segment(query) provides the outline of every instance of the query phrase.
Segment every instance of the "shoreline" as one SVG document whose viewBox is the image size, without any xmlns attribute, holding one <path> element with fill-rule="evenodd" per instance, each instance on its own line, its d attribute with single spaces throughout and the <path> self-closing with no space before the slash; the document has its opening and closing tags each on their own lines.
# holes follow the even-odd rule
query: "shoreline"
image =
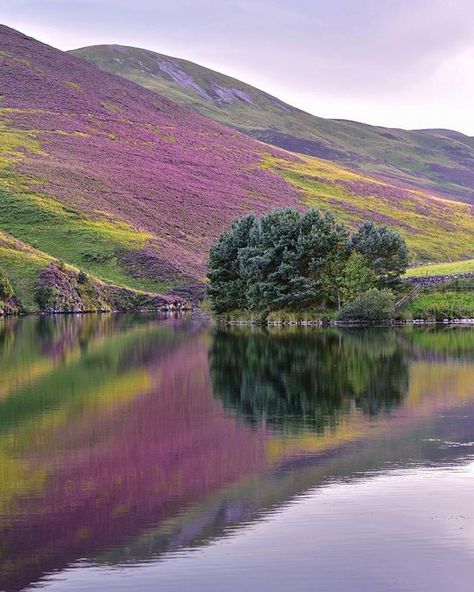
<svg viewBox="0 0 474 592">
<path fill-rule="evenodd" d="M 302 326 L 325 327 L 352 327 L 356 328 L 373 327 L 404 326 L 427 325 L 455 325 L 474 326 L 474 318 L 462 318 L 458 319 L 430 320 L 426 319 L 399 320 L 384 322 L 353 322 L 328 320 L 324 321 L 320 320 L 282 321 L 275 320 L 267 321 L 241 320 L 217 321 L 218 324 L 225 326 L 273 326 Z"/>
<path fill-rule="evenodd" d="M 147 314 L 154 313 L 166 315 L 173 315 L 187 313 L 192 313 L 195 309 L 192 307 L 182 307 L 178 308 L 134 309 L 125 310 L 121 309 L 107 310 L 84 310 L 62 311 L 58 310 L 46 311 L 34 311 L 12 312 L 6 312 L 0 313 L 0 320 L 4 318 L 25 317 L 37 316 L 35 317 L 52 316 L 93 315 L 118 314 Z"/>
<path fill-rule="evenodd" d="M 385 322 L 359 322 L 337 321 L 329 319 L 281 320 L 250 320 L 246 319 L 226 320 L 216 318 L 209 315 L 197 307 L 188 307 L 152 309 L 116 310 L 64 311 L 40 311 L 4 313 L 0 315 L 0 320 L 9 318 L 70 316 L 120 314 L 158 314 L 168 317 L 186 315 L 202 315 L 211 322 L 221 326 L 232 327 L 240 326 L 245 327 L 280 327 L 284 326 L 301 327 L 348 327 L 357 328 L 403 326 L 438 325 L 449 325 L 474 326 L 474 318 L 463 318 L 438 320 L 426 319 L 397 320 Z"/>
</svg>

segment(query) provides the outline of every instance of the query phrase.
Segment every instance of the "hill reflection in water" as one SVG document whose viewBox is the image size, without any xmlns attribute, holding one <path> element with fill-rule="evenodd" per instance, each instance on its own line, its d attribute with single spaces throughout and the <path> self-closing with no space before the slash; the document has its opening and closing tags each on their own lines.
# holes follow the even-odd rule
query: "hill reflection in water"
<svg viewBox="0 0 474 592">
<path fill-rule="evenodd" d="M 442 446 L 442 442 L 474 442 L 471 407 L 474 403 L 474 331 L 457 328 L 349 331 L 309 329 L 267 331 L 254 329 L 213 330 L 192 319 L 162 319 L 151 316 L 104 315 L 0 320 L 0 510 L 2 542 L 0 589 L 19 590 L 85 558 L 94 565 L 117 565 L 156 561 L 174 551 L 206 543 L 309 490 L 330 483 L 407 466 L 465 462 L 466 448 Z M 449 412 L 462 408 L 463 414 Z"/>
</svg>

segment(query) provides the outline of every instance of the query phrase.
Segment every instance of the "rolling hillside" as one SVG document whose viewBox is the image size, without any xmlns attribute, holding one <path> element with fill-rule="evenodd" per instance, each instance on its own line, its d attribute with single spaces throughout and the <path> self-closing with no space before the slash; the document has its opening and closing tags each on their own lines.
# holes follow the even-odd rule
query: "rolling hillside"
<svg viewBox="0 0 474 592">
<path fill-rule="evenodd" d="M 366 172 L 374 173 L 395 181 L 412 183 L 454 199 L 474 203 L 474 138 L 448 130 L 431 130 L 409 131 L 372 126 L 350 121 L 322 119 L 299 110 L 247 84 L 190 62 L 141 49 L 116 45 L 102 45 L 73 50 L 74 54 L 96 64 L 103 69 L 123 76 L 220 122 L 232 126 L 257 139 L 294 151 L 359 167 Z"/>
<path fill-rule="evenodd" d="M 474 257 L 474 222 L 471 205 L 439 199 L 421 190 L 381 181 L 320 159 L 299 156 L 264 144 L 209 119 L 125 79 L 103 71 L 81 59 L 48 46 L 6 27 L 0 27 L 0 267 L 5 270 L 19 299 L 30 309 L 35 306 L 31 293 L 48 265 L 63 267 L 75 283 L 80 269 L 98 281 L 152 293 L 190 294 L 204 281 L 208 248 L 217 235 L 237 217 L 251 211 L 259 213 L 278 207 L 321 206 L 354 225 L 371 218 L 394 225 L 406 236 L 415 261 L 444 261 Z"/>
</svg>

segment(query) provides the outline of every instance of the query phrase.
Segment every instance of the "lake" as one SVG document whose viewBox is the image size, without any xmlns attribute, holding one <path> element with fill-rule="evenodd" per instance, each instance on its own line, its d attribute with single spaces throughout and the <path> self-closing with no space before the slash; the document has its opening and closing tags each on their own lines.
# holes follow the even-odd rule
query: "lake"
<svg viewBox="0 0 474 592">
<path fill-rule="evenodd" d="M 187 592 L 334 592 L 436 591 L 467 592 L 474 588 L 474 328 L 437 326 L 346 330 L 331 328 L 211 328 L 200 319 L 117 314 L 0 319 L 0 590 Z"/>
</svg>

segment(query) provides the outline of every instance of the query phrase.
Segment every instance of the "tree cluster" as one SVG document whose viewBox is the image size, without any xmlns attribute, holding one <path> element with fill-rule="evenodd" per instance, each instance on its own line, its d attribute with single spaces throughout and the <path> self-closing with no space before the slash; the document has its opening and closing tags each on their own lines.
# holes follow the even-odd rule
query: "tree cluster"
<svg viewBox="0 0 474 592">
<path fill-rule="evenodd" d="M 251 214 L 235 221 L 230 230 L 221 235 L 210 251 L 208 293 L 215 313 L 220 314 L 234 310 L 268 311 L 273 310 L 306 310 L 317 307 L 338 308 L 345 302 L 351 301 L 370 289 L 394 288 L 408 264 L 408 252 L 403 238 L 394 230 L 367 222 L 352 234 L 330 214 L 313 209 L 303 213 L 293 209 L 271 211 L 260 219 Z"/>
</svg>

